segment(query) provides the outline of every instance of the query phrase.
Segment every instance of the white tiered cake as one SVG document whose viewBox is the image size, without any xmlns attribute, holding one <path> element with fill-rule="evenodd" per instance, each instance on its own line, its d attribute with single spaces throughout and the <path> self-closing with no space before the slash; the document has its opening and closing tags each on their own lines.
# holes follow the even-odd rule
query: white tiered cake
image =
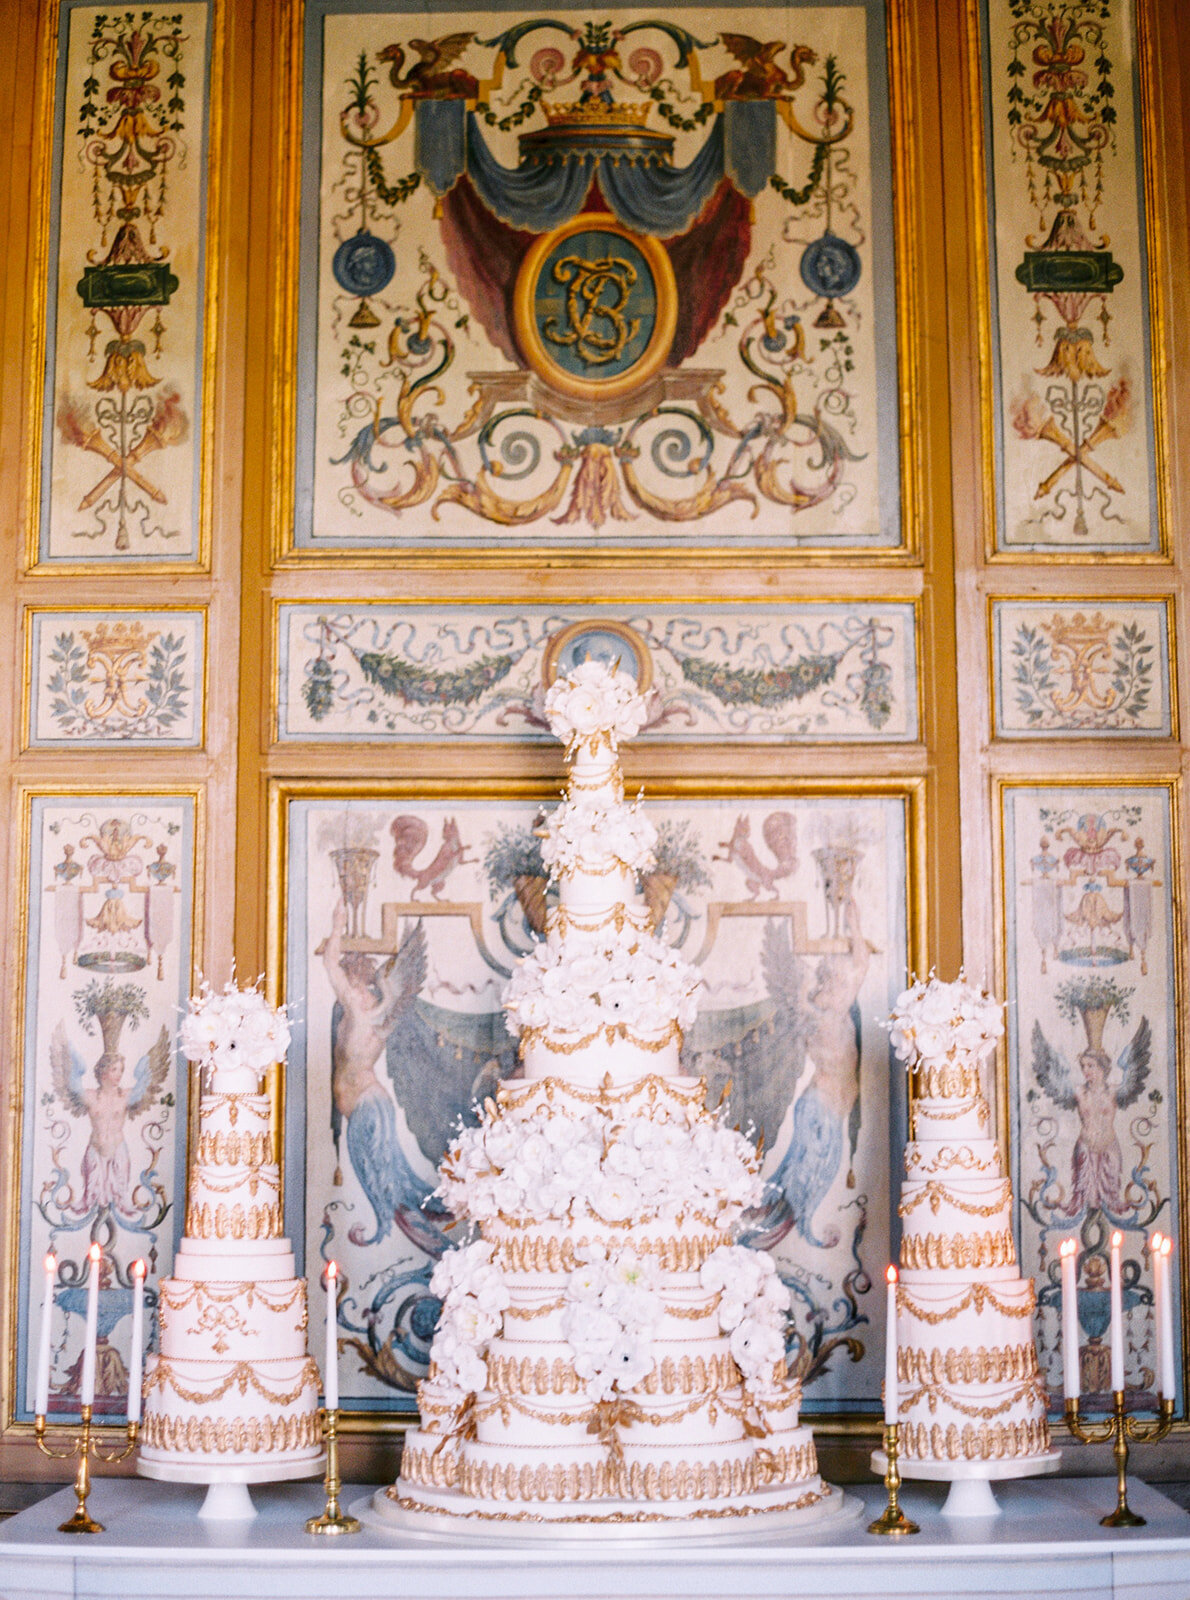
<svg viewBox="0 0 1190 1600">
<path fill-rule="evenodd" d="M 892 1016 L 892 1041 L 912 1073 L 912 1138 L 908 1144 L 899 1210 L 902 1226 L 897 1322 L 901 1468 L 905 1475 L 955 1479 L 1017 1476 L 1056 1467 L 1047 1421 L 1047 1389 L 1039 1369 L 1033 1333 L 1034 1285 L 1019 1274 L 1012 1228 L 1012 1186 L 1002 1172 L 999 1145 L 990 1135 L 990 1110 L 982 1086 L 982 1062 L 1003 1030 L 1002 1006 L 961 978 L 953 983 L 918 983 L 900 997 Z"/>
<path fill-rule="evenodd" d="M 654 831 L 637 806 L 625 806 L 616 750 L 643 722 L 643 704 L 630 678 L 586 662 L 550 690 L 546 709 L 573 762 L 565 800 L 546 827 L 543 855 L 560 892 L 543 940 L 516 971 L 504 997 L 512 1029 L 520 1035 L 523 1080 L 508 1082 L 447 1151 L 440 1192 L 455 1215 L 471 1219 L 479 1238 L 442 1258 L 432 1284 L 445 1303 L 419 1397 L 421 1425 L 406 1436 L 400 1480 L 376 1496 L 376 1510 L 391 1520 L 449 1515 L 497 1522 L 719 1527 L 719 1519 L 780 1512 L 800 1522 L 839 1513 L 844 1497 L 819 1478 L 812 1435 L 798 1422 L 799 1386 L 786 1376 L 783 1333 L 790 1297 L 768 1256 L 731 1243 L 733 1223 L 763 1194 L 755 1149 L 705 1106 L 705 1081 L 678 1075 L 682 1031 L 696 1012 L 697 973 L 652 934 L 635 875 L 650 864 Z"/>
<path fill-rule="evenodd" d="M 256 990 L 238 992 L 230 986 L 219 996 L 207 989 L 194 1002 L 181 1034 L 184 1053 L 203 1064 L 198 1146 L 191 1172 L 185 1230 L 171 1276 L 161 1280 L 159 1292 L 159 1353 L 147 1361 L 140 1472 L 173 1480 L 238 1484 L 308 1476 L 321 1470 L 323 1458 L 318 1417 L 319 1374 L 307 1350 L 306 1282 L 294 1275 L 294 1254 L 282 1231 L 279 1168 L 274 1158 L 270 1098 L 258 1092 L 261 1069 L 283 1056 L 288 1035 L 284 1020 Z"/>
</svg>

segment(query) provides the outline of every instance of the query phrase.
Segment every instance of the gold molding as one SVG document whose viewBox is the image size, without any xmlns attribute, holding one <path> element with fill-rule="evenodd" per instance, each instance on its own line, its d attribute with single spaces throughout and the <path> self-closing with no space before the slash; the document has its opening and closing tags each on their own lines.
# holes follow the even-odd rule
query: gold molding
<svg viewBox="0 0 1190 1600">
<path fill-rule="evenodd" d="M 597 533 L 582 547 L 515 542 L 457 547 L 407 545 L 397 537 L 383 544 L 311 549 L 295 543 L 296 410 L 294 406 L 298 320 L 302 172 L 301 162 L 304 61 L 303 10 L 299 0 L 278 0 L 279 113 L 275 144 L 280 168 L 274 213 L 269 346 L 271 420 L 268 425 L 268 539 L 273 570 L 363 570 L 401 567 L 452 572 L 474 572 L 524 564 L 550 570 L 635 570 L 673 563 L 675 556 L 707 572 L 753 564 L 779 569 L 869 564 L 880 567 L 921 565 L 920 527 L 928 504 L 924 489 L 929 447 L 937 442 L 933 435 L 923 440 L 919 416 L 933 413 L 922 394 L 921 307 L 925 297 L 914 225 L 921 220 L 911 76 L 915 29 L 914 0 L 887 0 L 889 138 L 893 167 L 891 235 L 895 295 L 899 541 L 896 545 L 793 543 L 686 548 L 675 542 L 620 548 L 600 547 Z"/>
<path fill-rule="evenodd" d="M 139 605 L 82 603 L 53 605 L 28 602 L 22 606 L 24 681 L 22 699 L 20 753 L 47 751 L 92 753 L 119 748 L 129 754 L 148 754 L 199 755 L 206 751 L 207 743 L 210 660 L 210 607 L 207 603 L 156 601 L 149 590 L 145 602 Z M 201 618 L 201 659 L 196 679 L 201 685 L 201 710 L 195 742 L 185 744 L 155 741 L 66 741 L 36 744 L 32 742 L 33 682 L 33 621 L 34 617 L 65 616 L 92 613 L 108 616 L 138 616 L 162 612 L 196 615 Z"/>
<path fill-rule="evenodd" d="M 0 1279 L 0 1335 L 7 1351 L 3 1381 L 5 1396 L 0 1423 L 0 1439 L 33 1437 L 33 1424 L 14 1420 L 23 1389 L 17 1367 L 17 1313 L 20 1293 L 21 1195 L 26 1092 L 27 1000 L 29 913 L 29 877 L 33 858 L 31 833 L 34 801 L 42 798 L 64 802 L 100 799 L 144 805 L 156 800 L 189 799 L 193 804 L 192 860 L 189 864 L 191 903 L 189 988 L 195 986 L 204 933 L 204 874 L 206 838 L 205 784 L 138 784 L 133 791 L 128 784 L 43 784 L 30 782 L 17 785 L 14 808 L 19 819 L 18 861 L 15 882 L 18 892 L 13 937 L 15 941 L 15 977 L 9 1045 L 11 1068 L 8 1102 L 9 1159 L 3 1237 L 0 1241 L 0 1260 L 5 1264 Z M 188 1184 L 189 1155 L 194 1143 L 196 1107 L 193 1095 L 184 1113 L 180 1105 L 181 1085 L 188 1075 L 178 1066 L 178 1113 L 186 1118 L 187 1171 L 181 1174 L 183 1201 Z M 183 1214 L 175 1196 L 175 1215 Z"/>
<path fill-rule="evenodd" d="M 204 109 L 205 158 L 203 203 L 201 341 L 194 387 L 201 418 L 198 446 L 194 454 L 198 507 L 194 555 L 174 559 L 166 555 L 67 560 L 42 556 L 42 456 L 45 440 L 45 385 L 49 355 L 47 339 L 49 296 L 57 294 L 57 282 L 50 283 L 50 255 L 53 150 L 57 118 L 57 70 L 60 42 L 65 50 L 70 38 L 58 39 L 64 11 L 60 0 L 48 0 L 44 49 L 39 64 L 38 107 L 34 125 L 36 214 L 31 231 L 29 280 L 32 284 L 29 353 L 23 385 L 29 419 L 24 468 L 26 537 L 25 572 L 28 577 L 147 574 L 210 574 L 212 541 L 218 344 L 221 321 L 221 270 L 220 189 L 223 154 L 223 103 L 227 85 L 224 67 L 226 6 L 219 0 L 201 0 L 207 15 L 207 48 L 198 82 L 207 81 Z M 59 161 L 68 159 L 64 138 Z"/>
</svg>

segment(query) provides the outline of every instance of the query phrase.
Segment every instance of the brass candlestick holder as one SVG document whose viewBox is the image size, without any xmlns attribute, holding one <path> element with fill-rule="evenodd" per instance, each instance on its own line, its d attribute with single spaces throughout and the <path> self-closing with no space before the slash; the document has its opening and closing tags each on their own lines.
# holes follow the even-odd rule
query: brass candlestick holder
<svg viewBox="0 0 1190 1600">
<path fill-rule="evenodd" d="M 886 1459 L 884 1482 L 888 1495 L 888 1503 L 881 1516 L 868 1525 L 868 1533 L 880 1535 L 910 1535 L 920 1532 L 919 1525 L 908 1518 L 899 1506 L 899 1491 L 902 1481 L 898 1463 L 899 1457 L 899 1423 L 886 1423 L 884 1429 L 884 1447 Z"/>
<path fill-rule="evenodd" d="M 1065 1421 L 1073 1437 L 1084 1444 L 1111 1442 L 1117 1473 L 1117 1508 L 1100 1519 L 1102 1526 L 1115 1528 L 1144 1526 L 1147 1519 L 1133 1512 L 1127 1504 L 1127 1468 L 1130 1443 L 1159 1442 L 1169 1434 L 1174 1418 L 1175 1399 L 1162 1397 L 1159 1401 L 1159 1416 L 1151 1423 L 1142 1423 L 1125 1414 L 1125 1395 L 1123 1390 L 1114 1390 L 1112 1414 L 1099 1423 L 1089 1424 L 1081 1418 L 1078 1397 L 1065 1401 Z"/>
<path fill-rule="evenodd" d="M 307 1519 L 304 1530 L 309 1534 L 326 1535 L 352 1534 L 360 1530 L 359 1520 L 341 1511 L 338 1498 L 342 1487 L 339 1469 L 337 1429 L 339 1412 L 337 1408 L 329 1409 L 323 1408 L 320 1412 L 322 1431 L 326 1448 L 326 1466 L 325 1479 L 326 1503 L 321 1515 Z"/>
<path fill-rule="evenodd" d="M 47 1416 L 39 1413 L 35 1418 L 35 1442 L 40 1453 L 53 1460 L 78 1459 L 74 1488 L 77 1503 L 74 1514 L 58 1528 L 61 1533 L 102 1533 L 105 1527 L 88 1513 L 87 1502 L 91 1487 L 90 1461 L 92 1456 L 107 1464 L 116 1464 L 126 1459 L 136 1447 L 140 1423 L 130 1420 L 126 1424 L 126 1444 L 111 1451 L 104 1451 L 98 1436 L 93 1437 L 93 1407 L 84 1404 L 81 1408 L 81 1425 L 67 1449 L 55 1450 L 46 1442 Z"/>
</svg>

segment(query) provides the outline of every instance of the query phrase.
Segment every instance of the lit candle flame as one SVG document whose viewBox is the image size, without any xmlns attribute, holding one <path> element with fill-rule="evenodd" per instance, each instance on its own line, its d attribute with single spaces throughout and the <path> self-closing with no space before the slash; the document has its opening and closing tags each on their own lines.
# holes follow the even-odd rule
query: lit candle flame
<svg viewBox="0 0 1190 1600">
<path fill-rule="evenodd" d="M 886 1282 L 890 1284 L 896 1283 L 898 1279 L 898 1271 L 896 1266 L 890 1264 L 886 1270 Z"/>
<path fill-rule="evenodd" d="M 1111 1241 L 1111 1245 L 1113 1249 L 1117 1249 L 1122 1246 L 1123 1238 L 1122 1232 L 1118 1230 L 1112 1232 Z"/>
<path fill-rule="evenodd" d="M 133 1263 L 132 1270 L 134 1277 L 142 1279 L 147 1275 L 147 1266 L 144 1260 L 139 1258 Z"/>
<path fill-rule="evenodd" d="M 333 1259 L 327 1263 L 326 1270 L 326 1277 L 328 1281 L 332 1281 L 336 1279 L 338 1274 L 338 1269 L 337 1264 Z"/>
<path fill-rule="evenodd" d="M 57 1257 L 51 1252 L 46 1255 L 44 1262 L 44 1268 L 47 1273 L 52 1273 L 56 1271 L 57 1263 Z"/>
<path fill-rule="evenodd" d="M 1059 1249 L 1060 1255 L 1064 1257 L 1076 1253 L 1078 1246 L 1077 1240 L 1071 1238 L 1067 1238 L 1061 1242 Z"/>
<path fill-rule="evenodd" d="M 98 1263 L 102 1254 L 101 1246 L 97 1242 L 93 1242 L 89 1248 L 88 1255 L 92 1262 Z"/>
<path fill-rule="evenodd" d="M 1160 1248 L 1163 1255 L 1168 1256 L 1172 1254 L 1172 1240 L 1168 1237 L 1163 1237 Z"/>
<path fill-rule="evenodd" d="M 1162 1249 L 1162 1245 L 1164 1236 L 1161 1232 L 1155 1231 L 1151 1237 L 1150 1243 L 1150 1247 L 1153 1253 L 1160 1253 Z"/>
</svg>

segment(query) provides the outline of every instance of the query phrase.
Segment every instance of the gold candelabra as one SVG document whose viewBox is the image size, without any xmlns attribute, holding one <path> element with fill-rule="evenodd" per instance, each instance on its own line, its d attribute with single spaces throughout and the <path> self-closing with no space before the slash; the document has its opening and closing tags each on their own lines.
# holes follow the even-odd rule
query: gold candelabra
<svg viewBox="0 0 1190 1600">
<path fill-rule="evenodd" d="M 920 1532 L 919 1525 L 908 1518 L 899 1506 L 899 1495 L 902 1479 L 899 1468 L 899 1423 L 885 1423 L 884 1430 L 884 1447 L 886 1462 L 884 1481 L 888 1496 L 888 1503 L 882 1515 L 869 1524 L 867 1531 L 872 1534 L 883 1535 L 910 1535 Z"/>
<path fill-rule="evenodd" d="M 1117 1508 L 1100 1519 L 1102 1526 L 1115 1528 L 1144 1526 L 1147 1519 L 1133 1512 L 1127 1504 L 1127 1469 L 1130 1443 L 1160 1442 L 1170 1432 L 1174 1418 L 1175 1400 L 1163 1397 L 1159 1401 L 1159 1416 L 1151 1423 L 1142 1423 L 1125 1414 L 1125 1395 L 1123 1390 L 1114 1390 L 1112 1414 L 1099 1423 L 1089 1425 L 1080 1417 L 1079 1398 L 1067 1398 L 1065 1405 L 1065 1421 L 1073 1437 L 1083 1444 L 1111 1442 L 1117 1473 Z"/>
<path fill-rule="evenodd" d="M 320 1412 L 322 1431 L 326 1448 L 325 1492 L 326 1502 L 322 1514 L 306 1520 L 305 1532 L 320 1535 L 338 1535 L 359 1532 L 361 1525 L 359 1520 L 342 1512 L 339 1503 L 339 1496 L 342 1486 L 339 1469 L 337 1428 L 339 1412 L 337 1408 L 323 1408 Z"/>
<path fill-rule="evenodd" d="M 93 1425 L 93 1407 L 85 1404 L 81 1408 L 81 1424 L 68 1449 L 55 1450 L 46 1442 L 47 1420 L 46 1414 L 38 1414 L 35 1419 L 35 1439 L 38 1450 L 50 1460 L 78 1460 L 74 1486 L 77 1504 L 73 1515 L 58 1528 L 61 1533 L 102 1533 L 105 1527 L 88 1513 L 87 1502 L 91 1487 L 90 1457 L 108 1464 L 115 1464 L 127 1459 L 136 1446 L 140 1423 L 130 1420 L 126 1424 L 126 1444 L 111 1451 L 105 1451 Z"/>
</svg>

